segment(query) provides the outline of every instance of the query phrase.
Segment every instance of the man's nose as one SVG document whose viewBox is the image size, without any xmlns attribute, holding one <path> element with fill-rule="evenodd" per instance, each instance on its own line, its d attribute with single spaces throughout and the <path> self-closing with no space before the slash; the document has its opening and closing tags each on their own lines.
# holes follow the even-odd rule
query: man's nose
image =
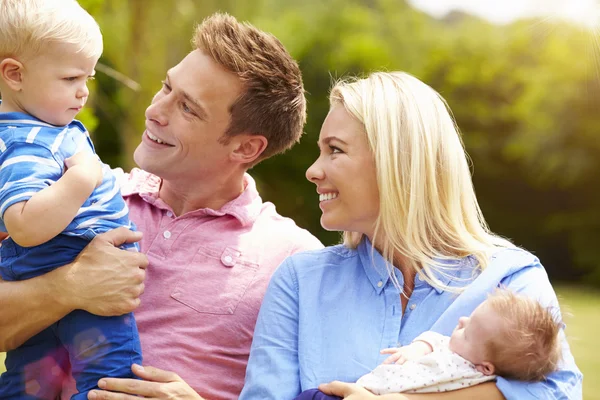
<svg viewBox="0 0 600 400">
<path fill-rule="evenodd" d="M 145 115 L 147 120 L 150 120 L 160 125 L 166 125 L 168 122 L 167 114 L 168 116 L 168 99 L 164 96 L 157 94 L 153 99 L 151 104 L 146 110 Z"/>
</svg>

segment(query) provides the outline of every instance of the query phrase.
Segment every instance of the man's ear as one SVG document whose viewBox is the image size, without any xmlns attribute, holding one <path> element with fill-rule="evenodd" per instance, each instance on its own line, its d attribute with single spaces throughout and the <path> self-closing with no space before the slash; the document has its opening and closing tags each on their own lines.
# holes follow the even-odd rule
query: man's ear
<svg viewBox="0 0 600 400">
<path fill-rule="evenodd" d="M 495 372 L 495 367 L 492 363 L 487 361 L 483 361 L 481 364 L 477 364 L 476 367 L 477 370 L 485 375 L 493 375 Z"/>
<path fill-rule="evenodd" d="M 20 62 L 12 58 L 6 58 L 0 62 L 0 77 L 8 87 L 14 91 L 21 91 L 23 76 L 22 78 L 23 68 L 23 64 Z"/>
<path fill-rule="evenodd" d="M 258 158 L 259 158 L 266 148 L 268 144 L 267 138 L 261 135 L 248 135 L 245 134 L 234 137 L 233 140 L 237 143 L 231 155 L 232 159 L 242 164 L 249 164 L 254 162 Z"/>
</svg>

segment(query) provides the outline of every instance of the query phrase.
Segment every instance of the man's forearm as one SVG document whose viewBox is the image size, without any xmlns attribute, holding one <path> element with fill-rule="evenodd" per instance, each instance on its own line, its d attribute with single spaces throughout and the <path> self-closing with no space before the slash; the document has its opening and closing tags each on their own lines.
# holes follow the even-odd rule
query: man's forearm
<svg viewBox="0 0 600 400">
<path fill-rule="evenodd" d="M 402 394 L 403 397 L 399 397 L 399 399 L 420 400 L 479 400 L 483 399 L 488 400 L 505 400 L 505 398 L 496 386 L 495 382 L 487 382 L 463 389 L 440 393 L 424 394 Z M 393 400 L 393 395 L 384 395 L 383 398 L 387 400 Z"/>
<path fill-rule="evenodd" d="M 61 288 L 64 281 L 64 270 L 60 268 L 41 276 L 23 281 L 4 281 L 0 279 L 0 351 L 5 352 L 21 345 L 27 340 L 63 317 L 72 311 L 66 303 L 62 301 Z"/>
</svg>

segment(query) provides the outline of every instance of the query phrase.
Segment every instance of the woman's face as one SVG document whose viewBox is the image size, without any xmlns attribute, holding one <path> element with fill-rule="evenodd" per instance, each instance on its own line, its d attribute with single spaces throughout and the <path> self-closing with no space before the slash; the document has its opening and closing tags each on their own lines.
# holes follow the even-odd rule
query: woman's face
<svg viewBox="0 0 600 400">
<path fill-rule="evenodd" d="M 323 123 L 318 144 L 320 149 L 320 156 L 309 168 L 306 173 L 307 179 L 316 184 L 319 197 L 319 205 L 322 211 L 321 225 L 328 230 L 361 232 L 372 238 L 375 222 L 379 212 L 379 197 L 374 159 L 368 145 L 366 134 L 361 123 L 351 116 L 342 105 L 334 105 Z"/>
</svg>

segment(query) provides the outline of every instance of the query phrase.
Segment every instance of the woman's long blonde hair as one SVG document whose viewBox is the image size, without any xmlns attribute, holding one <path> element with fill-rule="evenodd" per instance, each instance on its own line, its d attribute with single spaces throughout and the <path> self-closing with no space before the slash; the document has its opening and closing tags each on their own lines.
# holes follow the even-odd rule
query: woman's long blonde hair
<svg viewBox="0 0 600 400">
<path fill-rule="evenodd" d="M 499 247 L 512 247 L 510 242 L 490 232 L 476 199 L 468 161 L 458 129 L 443 98 L 432 88 L 410 75 L 402 72 L 376 72 L 363 79 L 340 81 L 333 87 L 330 97 L 331 106 L 340 104 L 363 125 L 375 161 L 380 199 L 380 211 L 376 223 L 373 241 L 390 265 L 390 278 L 398 285 L 393 269 L 395 255 L 400 255 L 411 265 L 403 265 L 417 272 L 423 270 L 422 277 L 433 286 L 449 290 L 438 278 L 447 274 L 444 260 L 474 256 L 481 271 L 487 267 L 490 254 Z M 364 236 L 359 232 L 344 232 L 344 245 L 355 249 Z"/>
</svg>

